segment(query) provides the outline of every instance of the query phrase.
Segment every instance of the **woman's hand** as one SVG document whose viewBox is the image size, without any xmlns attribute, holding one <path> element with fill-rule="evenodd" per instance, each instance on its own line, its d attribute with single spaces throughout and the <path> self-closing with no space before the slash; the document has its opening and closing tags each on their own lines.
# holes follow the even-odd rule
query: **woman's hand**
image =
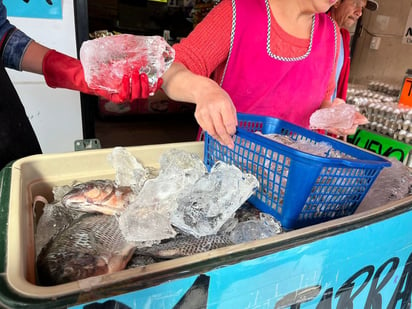
<svg viewBox="0 0 412 309">
<path fill-rule="evenodd" d="M 229 95 L 217 84 L 213 80 L 204 81 L 204 85 L 196 100 L 195 118 L 204 131 L 217 140 L 222 144 L 231 148 L 235 147 L 232 136 L 236 133 L 237 119 L 236 110 Z"/>
<path fill-rule="evenodd" d="M 323 102 L 319 111 L 315 112 L 313 118 L 311 115 L 311 127 L 314 128 L 327 130 L 328 133 L 338 136 L 345 136 L 355 134 L 358 127 L 360 125 L 368 123 L 368 119 L 360 113 L 355 110 L 353 106 L 345 105 L 344 107 L 343 104 L 347 104 L 342 99 L 337 98 L 333 102 L 327 101 Z M 318 114 L 322 114 L 322 117 L 315 117 L 320 115 Z M 314 119 L 318 118 L 318 120 Z"/>
<path fill-rule="evenodd" d="M 237 116 L 235 107 L 230 97 L 216 82 L 209 78 L 194 74 L 180 63 L 173 63 L 171 67 L 166 71 L 162 77 L 163 81 L 163 89 L 170 99 L 185 102 L 190 102 L 196 104 L 195 117 L 201 128 L 221 143 L 226 146 L 233 148 L 234 144 L 232 137 L 236 133 L 237 120 Z"/>
</svg>

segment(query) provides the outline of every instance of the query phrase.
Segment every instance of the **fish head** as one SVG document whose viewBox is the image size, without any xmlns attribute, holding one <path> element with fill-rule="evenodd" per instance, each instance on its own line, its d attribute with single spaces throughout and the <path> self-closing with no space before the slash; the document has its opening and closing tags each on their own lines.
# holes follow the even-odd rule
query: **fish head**
<svg viewBox="0 0 412 309">
<path fill-rule="evenodd" d="M 84 212 L 97 212 L 110 215 L 117 214 L 123 211 L 129 203 L 132 190 L 128 187 L 116 187 L 113 181 L 109 180 L 91 180 L 93 181 L 84 182 L 74 186 L 72 189 L 63 196 L 62 201 L 63 205 Z"/>
</svg>

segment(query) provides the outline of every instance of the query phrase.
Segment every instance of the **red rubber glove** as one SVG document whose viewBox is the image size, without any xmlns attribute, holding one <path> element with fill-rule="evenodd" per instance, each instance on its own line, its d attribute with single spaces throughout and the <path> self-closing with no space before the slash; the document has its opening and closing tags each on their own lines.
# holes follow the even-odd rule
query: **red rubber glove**
<svg viewBox="0 0 412 309">
<path fill-rule="evenodd" d="M 121 89 L 116 93 L 101 89 L 93 89 L 88 86 L 85 80 L 83 67 L 80 60 L 74 58 L 60 53 L 54 50 L 50 50 L 45 56 L 43 60 L 43 73 L 47 85 L 53 88 L 62 88 L 80 91 L 84 93 L 102 97 L 114 103 L 131 102 L 134 100 L 142 98 L 148 98 L 149 94 L 149 86 L 147 74 L 139 74 L 138 72 L 134 72 L 131 77 L 125 75 L 122 82 Z M 157 90 L 161 87 L 163 81 L 160 77 L 157 84 Z"/>
</svg>

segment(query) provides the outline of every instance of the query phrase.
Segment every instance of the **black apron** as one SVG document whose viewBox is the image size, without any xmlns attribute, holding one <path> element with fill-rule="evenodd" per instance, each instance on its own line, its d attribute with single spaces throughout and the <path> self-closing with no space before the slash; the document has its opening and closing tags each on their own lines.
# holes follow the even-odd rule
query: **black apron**
<svg viewBox="0 0 412 309">
<path fill-rule="evenodd" d="M 0 69 L 0 171 L 7 163 L 26 156 L 42 153 L 41 148 L 30 122 L 27 116 L 23 105 L 4 67 L 1 64 Z"/>
</svg>

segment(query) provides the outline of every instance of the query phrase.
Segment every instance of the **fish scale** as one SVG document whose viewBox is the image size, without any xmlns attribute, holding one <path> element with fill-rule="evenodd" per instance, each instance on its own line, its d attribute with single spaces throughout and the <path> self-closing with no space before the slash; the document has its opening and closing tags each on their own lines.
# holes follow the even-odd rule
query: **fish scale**
<svg viewBox="0 0 412 309">
<path fill-rule="evenodd" d="M 85 214 L 55 236 L 49 242 L 41 251 L 37 260 L 37 267 L 40 283 L 43 285 L 50 285 L 59 284 L 82 279 L 92 276 L 110 273 L 124 269 L 131 257 L 135 246 L 125 240 L 118 225 L 116 216 L 103 215 Z"/>
<path fill-rule="evenodd" d="M 211 235 L 207 236 L 204 236 L 197 238 L 193 236 L 179 236 L 172 240 L 146 248 L 140 248 L 136 250 L 135 254 L 146 255 L 150 255 L 157 258 L 169 259 L 186 256 L 190 256 L 194 254 L 205 252 L 215 249 L 231 245 L 233 245 L 233 243 L 227 236 L 223 235 Z"/>
</svg>

